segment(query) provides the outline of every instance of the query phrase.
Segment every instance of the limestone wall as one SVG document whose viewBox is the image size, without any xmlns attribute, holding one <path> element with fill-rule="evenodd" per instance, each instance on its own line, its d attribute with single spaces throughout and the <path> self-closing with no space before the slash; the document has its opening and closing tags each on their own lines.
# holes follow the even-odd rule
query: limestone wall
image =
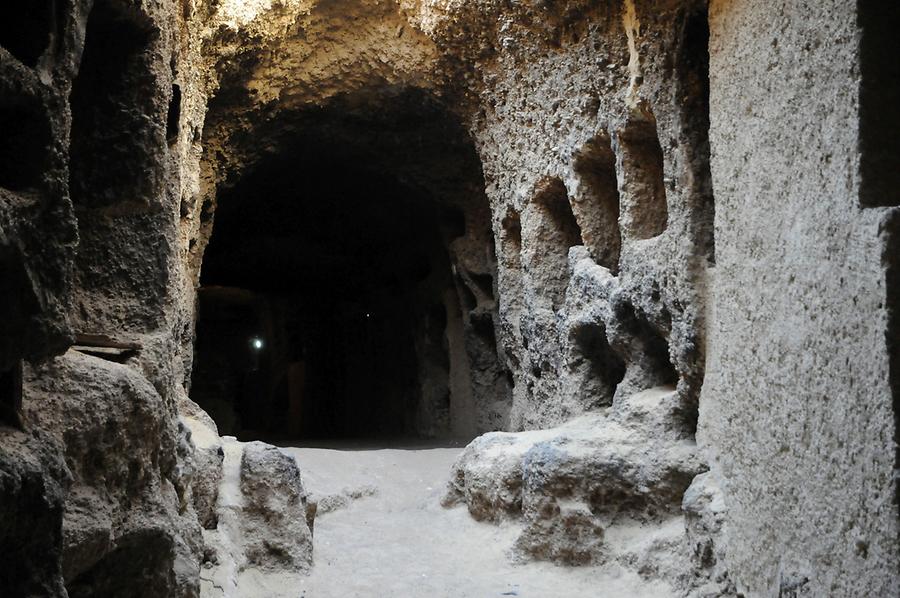
<svg viewBox="0 0 900 598">
<path fill-rule="evenodd" d="M 712 291 L 707 374 L 701 398 L 699 437 L 726 478 L 728 562 L 739 589 L 750 595 L 889 596 L 897 591 L 897 512 L 894 473 L 894 420 L 886 343 L 892 298 L 886 285 L 885 268 L 897 258 L 888 253 L 891 210 L 862 206 L 859 145 L 860 34 L 853 2 L 817 3 L 716 1 L 710 9 L 712 173 L 716 199 L 716 266 Z"/>
</svg>

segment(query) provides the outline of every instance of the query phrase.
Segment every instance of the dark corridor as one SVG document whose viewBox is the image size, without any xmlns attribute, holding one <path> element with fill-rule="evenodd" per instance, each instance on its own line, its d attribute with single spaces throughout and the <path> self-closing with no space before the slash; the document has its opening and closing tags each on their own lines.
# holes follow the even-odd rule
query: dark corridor
<svg viewBox="0 0 900 598">
<path fill-rule="evenodd" d="M 221 433 L 246 438 L 380 438 L 418 435 L 427 424 L 422 421 L 449 408 L 449 360 L 445 333 L 447 318 L 446 301 L 456 297 L 447 244 L 465 231 L 462 213 L 437 203 L 385 175 L 306 153 L 272 158 L 219 193 L 214 229 L 202 267 L 195 359 L 191 396 L 217 420 Z M 439 388 L 437 405 L 421 405 L 423 384 L 429 386 L 429 397 Z"/>
</svg>

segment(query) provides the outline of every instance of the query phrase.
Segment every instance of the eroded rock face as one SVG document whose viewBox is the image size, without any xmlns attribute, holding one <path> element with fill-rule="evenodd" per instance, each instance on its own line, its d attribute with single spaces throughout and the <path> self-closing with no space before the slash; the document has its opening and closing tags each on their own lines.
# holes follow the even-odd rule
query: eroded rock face
<svg viewBox="0 0 900 598">
<path fill-rule="evenodd" d="M 525 527 L 514 548 L 523 557 L 572 564 L 596 563 L 617 557 L 604 541 L 605 529 L 629 522 L 661 522 L 678 515 L 685 490 L 704 468 L 691 437 L 670 424 L 678 396 L 674 390 L 652 389 L 628 398 L 608 413 L 583 416 L 556 428 L 530 432 L 486 434 L 469 445 L 456 463 L 444 503 L 449 506 L 462 501 L 475 518 L 497 522 L 508 517 L 524 519 Z"/>
<path fill-rule="evenodd" d="M 196 515 L 184 505 L 185 497 L 178 492 L 188 485 L 176 463 L 180 433 L 177 421 L 168 417 L 162 397 L 145 378 L 127 366 L 71 351 L 40 368 L 29 370 L 26 382 L 28 390 L 25 414 L 28 423 L 48 432 L 61 445 L 70 482 L 62 520 L 62 571 L 69 596 L 110 596 L 118 594 L 148 596 L 197 596 L 199 588 L 197 581 L 199 550 Z M 133 578 L 143 582 L 135 588 Z"/>
<path fill-rule="evenodd" d="M 178 405 L 181 418 L 190 434 L 190 440 L 194 448 L 188 457 L 193 473 L 191 487 L 192 502 L 201 526 L 206 529 L 215 529 L 218 519 L 216 508 L 224 461 L 224 448 L 215 423 L 202 409 L 186 397 L 182 397 Z"/>
<path fill-rule="evenodd" d="M 244 447 L 240 469 L 240 487 L 245 503 L 242 523 L 244 527 L 245 549 L 248 565 L 263 568 L 282 568 L 295 571 L 308 569 L 312 561 L 312 525 L 314 509 L 308 502 L 302 483 L 299 469 L 294 458 L 274 447 L 260 442 L 251 442 Z"/>
<path fill-rule="evenodd" d="M 0 444 L 0 547 L 6 556 L 0 568 L 0 587 L 10 594 L 26 597 L 39 596 L 57 597 L 65 595 L 62 566 L 63 540 L 63 517 L 64 503 L 69 483 L 69 474 L 61 457 L 61 449 L 49 434 L 31 434 L 4 427 L 0 429 L 3 438 Z"/>
<path fill-rule="evenodd" d="M 313 551 L 312 534 L 317 504 L 308 500 L 295 459 L 273 446 L 261 442 L 241 443 L 230 437 L 223 437 L 224 462 L 215 508 L 216 526 L 204 530 L 205 551 L 202 578 L 203 596 L 240 596 L 255 575 L 272 575 L 279 576 L 306 573 L 312 565 Z"/>
<path fill-rule="evenodd" d="M 521 434 L 484 436 L 467 449 L 454 472 L 452 495 L 480 519 L 520 518 L 528 524 L 515 550 L 524 556 L 577 564 L 613 559 L 660 577 L 704 593 L 891 595 L 897 588 L 896 444 L 897 204 L 878 182 L 883 157 L 872 158 L 872 130 L 888 131 L 894 102 L 878 98 L 896 76 L 877 56 L 892 55 L 893 21 L 853 3 L 823 2 L 813 7 L 725 0 L 508 2 L 286 0 L 275 2 L 140 0 L 6 2 L 0 10 L 0 349 L 0 546 L 0 583 L 15 595 L 188 596 L 197 593 L 202 524 L 208 560 L 219 560 L 225 580 L 237 580 L 245 565 L 301 570 L 309 565 L 309 531 L 298 470 L 270 449 L 222 441 L 207 418 L 188 403 L 197 282 L 219 192 L 301 139 L 306 151 L 371 166 L 461 212 L 462 228 L 446 246 L 455 277 L 446 302 L 455 326 L 424 340 L 452 345 L 453 364 L 426 360 L 416 430 L 433 435 L 504 430 Z M 75 334 L 133 348 L 99 358 L 66 351 Z M 244 522 L 279 523 L 293 535 L 256 535 Z"/>
<path fill-rule="evenodd" d="M 697 593 L 701 596 L 708 596 L 730 594 L 736 592 L 729 578 L 725 558 L 726 544 L 724 536 L 724 528 L 726 513 L 725 499 L 720 478 L 715 472 L 709 471 L 696 476 L 684 494 L 682 504 L 685 520 L 688 546 L 695 569 L 700 579 L 694 582 L 699 586 Z"/>
</svg>

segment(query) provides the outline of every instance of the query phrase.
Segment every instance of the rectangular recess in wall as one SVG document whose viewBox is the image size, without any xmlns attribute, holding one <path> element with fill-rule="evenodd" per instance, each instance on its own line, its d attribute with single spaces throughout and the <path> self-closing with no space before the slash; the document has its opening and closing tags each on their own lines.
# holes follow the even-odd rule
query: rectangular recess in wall
<svg viewBox="0 0 900 598">
<path fill-rule="evenodd" d="M 535 292 L 531 296 L 539 303 L 541 308 L 557 310 L 563 305 L 570 274 L 568 262 L 569 251 L 572 247 L 584 245 L 580 228 L 572 210 L 565 184 L 559 177 L 544 177 L 535 184 L 532 199 L 523 214 L 522 229 L 522 262 L 529 281 L 525 283 L 532 286 Z"/>
<path fill-rule="evenodd" d="M 621 235 L 619 227 L 620 201 L 615 164 L 616 158 L 611 145 L 611 137 L 608 132 L 602 131 L 589 140 L 574 156 L 573 168 L 578 178 L 579 184 L 571 205 L 576 220 L 581 230 L 584 243 L 595 262 L 607 268 L 614 274 L 618 273 L 619 256 L 621 247 Z"/>
<path fill-rule="evenodd" d="M 148 115 L 157 115 L 159 95 L 155 65 L 158 60 L 153 45 L 159 34 L 126 3 L 115 0 L 96 0 L 90 12 L 85 32 L 84 46 L 78 73 L 72 83 L 70 98 L 71 118 L 70 161 L 70 196 L 75 207 L 92 209 L 129 206 L 137 213 L 143 210 L 156 195 L 160 166 L 158 137 L 166 123 Z"/>
<path fill-rule="evenodd" d="M 0 425 L 8 425 L 16 427 L 20 427 L 21 423 L 20 414 L 22 394 L 22 362 L 18 361 L 13 367 L 6 371 L 0 372 Z"/>
<path fill-rule="evenodd" d="M 865 207 L 900 206 L 900 108 L 900 16 L 900 3 L 880 0 L 858 0 L 858 23 L 861 35 L 860 43 L 859 136 L 860 166 L 860 204 Z"/>
<path fill-rule="evenodd" d="M 18 93 L 13 83 L 5 82 L 0 87 L 0 187 L 17 193 L 28 192 L 38 189 L 42 186 L 44 174 L 49 164 L 48 156 L 53 146 L 52 133 L 48 117 L 41 106 L 39 99 Z"/>
<path fill-rule="evenodd" d="M 634 239 L 648 239 L 658 236 L 666 230 L 668 222 L 668 208 L 664 177 L 664 156 L 658 135 L 656 121 L 651 114 L 644 119 L 630 121 L 617 133 L 615 142 L 619 147 L 617 164 L 621 205 L 619 221 L 623 237 Z"/>
<path fill-rule="evenodd" d="M 22 2 L 7 0 L 0 4 L 0 46 L 24 64 L 32 68 L 36 67 L 49 46 L 55 26 L 54 2 L 50 0 L 29 0 Z"/>
</svg>

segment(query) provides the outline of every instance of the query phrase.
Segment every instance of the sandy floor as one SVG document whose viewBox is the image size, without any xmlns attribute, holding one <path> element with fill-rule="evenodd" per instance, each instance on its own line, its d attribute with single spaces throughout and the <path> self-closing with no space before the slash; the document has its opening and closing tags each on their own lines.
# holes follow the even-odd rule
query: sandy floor
<svg viewBox="0 0 900 598">
<path fill-rule="evenodd" d="M 516 596 L 526 598 L 607 597 L 632 598 L 670 596 L 667 586 L 649 584 L 615 565 L 601 568 L 565 568 L 542 563 L 513 564 L 507 554 L 519 530 L 512 524 L 499 526 L 475 522 L 463 507 L 445 509 L 439 505 L 448 471 L 460 448 L 373 449 L 287 448 L 297 459 L 304 474 L 304 484 L 326 511 L 317 516 L 315 528 L 315 565 L 309 577 L 276 578 L 246 571 L 238 584 L 242 595 L 257 597 L 328 598 L 448 598 Z"/>
</svg>

